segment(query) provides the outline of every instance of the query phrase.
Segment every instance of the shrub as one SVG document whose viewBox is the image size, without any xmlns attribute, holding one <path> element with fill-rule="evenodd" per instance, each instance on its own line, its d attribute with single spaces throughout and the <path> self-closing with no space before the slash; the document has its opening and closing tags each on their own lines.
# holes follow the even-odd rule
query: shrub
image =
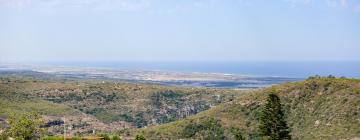
<svg viewBox="0 0 360 140">
<path fill-rule="evenodd" d="M 9 128 L 6 129 L 4 133 L 4 135 L 17 139 L 27 139 L 25 140 L 39 139 L 42 134 L 43 134 L 45 130 L 42 128 L 39 127 L 43 124 L 43 121 L 38 113 L 33 112 L 31 113 L 27 113 L 19 115 L 19 114 L 16 115 L 11 113 L 8 119 Z"/>
<path fill-rule="evenodd" d="M 141 128 L 147 125 L 147 122 L 144 117 L 144 113 L 142 112 L 137 114 L 136 114 L 134 122 L 137 128 Z"/>
<path fill-rule="evenodd" d="M 103 140 L 110 140 L 110 139 L 109 135 L 105 133 L 100 133 L 102 134 L 98 134 L 98 136 L 103 138 Z"/>
<path fill-rule="evenodd" d="M 63 140 L 64 138 L 60 136 L 50 136 L 46 137 L 40 139 L 42 140 Z"/>
<path fill-rule="evenodd" d="M 136 136 L 135 140 L 146 140 L 146 138 L 142 135 L 136 135 Z"/>
<path fill-rule="evenodd" d="M 187 138 L 189 138 L 193 136 L 202 129 L 201 126 L 196 124 L 191 123 L 186 126 L 185 127 L 183 131 L 183 136 Z"/>
<path fill-rule="evenodd" d="M 113 136 L 112 139 L 113 140 L 121 140 L 121 138 L 117 136 Z"/>
<path fill-rule="evenodd" d="M 235 128 L 231 128 L 231 130 L 230 130 L 232 135 L 234 136 L 235 140 L 245 140 L 245 139 L 242 134 L 240 130 L 241 129 Z"/>
<path fill-rule="evenodd" d="M 183 131 L 183 137 L 189 138 L 191 137 L 195 137 L 199 139 L 206 139 L 210 140 L 215 139 L 224 139 L 224 130 L 221 125 L 219 120 L 217 120 L 213 118 L 209 118 L 204 121 L 199 123 L 200 124 L 195 124 L 191 123 L 186 126 L 185 127 Z"/>
</svg>

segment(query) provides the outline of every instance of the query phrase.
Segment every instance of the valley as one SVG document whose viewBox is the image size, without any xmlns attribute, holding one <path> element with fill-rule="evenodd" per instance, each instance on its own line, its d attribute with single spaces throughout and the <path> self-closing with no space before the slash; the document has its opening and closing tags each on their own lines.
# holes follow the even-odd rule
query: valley
<svg viewBox="0 0 360 140">
<path fill-rule="evenodd" d="M 13 111 L 24 112 L 36 111 L 41 113 L 49 123 L 59 121 L 61 125 L 54 125 L 49 129 L 51 134 L 60 134 L 64 132 L 61 126 L 65 117 L 67 121 L 66 124 L 72 128 L 67 132 L 72 135 L 86 134 L 90 134 L 94 131 L 106 132 L 108 133 L 131 128 L 139 128 L 166 123 L 185 118 L 216 106 L 222 103 L 232 100 L 237 96 L 248 91 L 236 90 L 198 88 L 170 87 L 152 84 L 143 84 L 127 83 L 98 80 L 67 80 L 55 78 L 51 80 L 47 79 L 45 74 L 41 79 L 33 73 L 29 74 L 33 76 L 17 74 L 14 76 L 9 72 L 1 76 L 0 81 L 1 101 L 2 107 L 0 111 L 0 115 L 5 116 Z"/>
<path fill-rule="evenodd" d="M 132 139 L 137 135 L 142 135 L 149 139 L 202 139 L 210 134 L 207 127 L 216 127 L 221 139 L 234 139 L 234 132 L 246 139 L 260 139 L 257 128 L 259 124 L 259 114 L 266 97 L 269 93 L 274 92 L 280 97 L 288 124 L 291 129 L 291 135 L 293 139 L 359 139 L 360 112 L 360 81 L 356 79 L 314 76 L 303 81 L 282 83 L 262 88 L 222 88 L 195 86 L 166 86 L 161 84 L 124 81 L 99 78 L 70 77 L 47 73 L 31 71 L 0 71 L 0 80 L 0 129 L 4 129 L 8 126 L 5 121 L 10 113 L 20 114 L 30 112 L 38 112 L 43 118 L 47 136 L 56 136 L 63 135 L 65 129 L 67 137 L 78 136 L 86 136 L 103 133 L 120 136 L 124 139 Z M 215 126 L 200 127 L 206 124 L 214 124 Z"/>
</svg>

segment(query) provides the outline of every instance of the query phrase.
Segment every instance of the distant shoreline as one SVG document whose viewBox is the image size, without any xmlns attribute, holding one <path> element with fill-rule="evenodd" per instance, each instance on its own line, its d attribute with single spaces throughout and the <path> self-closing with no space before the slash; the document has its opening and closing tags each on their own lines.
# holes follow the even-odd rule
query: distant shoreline
<svg viewBox="0 0 360 140">
<path fill-rule="evenodd" d="M 267 62 L 262 62 L 72 62 L 44 63 L 24 64 L 16 63 L 10 64 L 0 63 L 0 67 L 5 65 L 22 66 L 26 68 L 31 67 L 50 67 L 85 69 L 99 69 L 110 70 L 133 71 L 152 71 L 169 72 L 173 73 L 177 72 L 186 73 L 213 73 L 222 74 L 241 75 L 255 77 L 283 77 L 300 78 L 304 79 L 310 76 L 317 75 L 323 76 L 332 75 L 339 77 L 344 76 L 350 78 L 360 78 L 360 61 L 303 61 L 285 62 L 271 61 Z"/>
<path fill-rule="evenodd" d="M 175 72 L 163 71 L 155 70 L 157 71 L 143 70 L 119 70 L 107 68 L 96 68 L 74 67 L 68 67 L 60 66 L 56 67 L 48 66 L 22 65 L 2 65 L 0 68 L 1 71 L 9 71 L 10 73 L 14 71 L 20 71 L 14 75 L 20 75 L 24 74 L 21 71 L 28 71 L 26 75 L 34 75 L 49 74 L 55 77 L 67 78 L 84 79 L 89 79 L 123 81 L 134 83 L 147 83 L 168 86 L 191 87 L 225 88 L 255 89 L 258 88 L 267 87 L 271 85 L 303 80 L 302 78 L 274 77 L 269 77 L 253 76 L 232 74 L 216 73 L 185 72 Z M 35 74 L 31 72 L 39 72 Z"/>
</svg>

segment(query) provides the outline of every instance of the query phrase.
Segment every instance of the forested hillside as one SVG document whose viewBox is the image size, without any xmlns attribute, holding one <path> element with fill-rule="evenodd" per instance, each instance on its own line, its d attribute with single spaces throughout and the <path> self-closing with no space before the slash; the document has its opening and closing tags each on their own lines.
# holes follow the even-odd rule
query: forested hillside
<svg viewBox="0 0 360 140">
<path fill-rule="evenodd" d="M 356 79 L 336 78 L 332 77 L 328 78 L 312 77 L 307 80 L 302 82 L 290 83 L 279 85 L 242 95 L 235 100 L 227 103 L 222 104 L 216 107 L 185 119 L 167 124 L 136 130 L 131 134 L 142 134 L 151 139 L 198 139 L 205 138 L 209 135 L 224 136 L 221 138 L 234 139 L 236 135 L 240 135 L 244 138 L 249 139 L 259 139 L 258 127 L 259 123 L 259 114 L 262 107 L 268 94 L 274 91 L 280 98 L 285 112 L 285 116 L 291 131 L 292 139 L 360 139 L 360 80 Z"/>
<path fill-rule="evenodd" d="M 66 124 L 73 128 L 68 133 L 79 134 L 83 134 L 92 133 L 93 129 L 102 132 L 114 132 L 130 128 L 141 128 L 147 126 L 156 125 L 170 122 L 196 114 L 202 111 L 207 110 L 222 103 L 230 101 L 245 91 L 220 89 L 198 88 L 181 88 L 148 84 L 133 84 L 120 82 L 96 80 L 62 79 L 57 79 L 51 76 L 27 75 L 20 76 L 7 74 L 0 77 L 0 117 L 6 118 L 9 113 L 13 112 L 18 113 L 36 111 L 41 113 L 49 124 L 55 124 L 49 129 L 52 134 L 61 134 L 63 130 L 59 125 L 63 124 L 64 117 L 68 120 Z"/>
</svg>

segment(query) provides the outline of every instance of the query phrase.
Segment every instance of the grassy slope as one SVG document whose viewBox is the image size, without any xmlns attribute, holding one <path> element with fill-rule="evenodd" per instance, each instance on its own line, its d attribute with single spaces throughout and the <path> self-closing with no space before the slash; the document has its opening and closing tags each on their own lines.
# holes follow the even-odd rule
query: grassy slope
<svg viewBox="0 0 360 140">
<path fill-rule="evenodd" d="M 67 115 L 76 113 L 78 112 L 74 110 L 67 106 L 63 105 L 56 104 L 36 98 L 30 98 L 22 97 L 22 95 L 3 95 L 7 93 L 0 93 L 1 94 L 0 99 L 0 107 L 1 105 L 0 112 L 0 116 L 5 116 L 9 114 L 11 112 L 18 113 L 22 113 L 34 111 L 38 112 L 42 114 L 57 116 Z M 15 94 L 17 93 L 12 93 Z"/>
<path fill-rule="evenodd" d="M 256 131 L 258 124 L 258 116 L 261 106 L 265 101 L 267 95 L 271 90 L 275 90 L 279 95 L 284 106 L 288 123 L 292 130 L 291 136 L 295 139 L 339 139 L 360 137 L 360 80 L 352 79 L 344 79 L 323 78 L 319 79 L 313 79 L 302 82 L 290 83 L 280 85 L 243 95 L 231 102 L 223 104 L 209 110 L 179 121 L 158 126 L 150 127 L 138 130 L 138 133 L 143 133 L 149 138 L 166 138 L 177 139 L 182 138 L 182 131 L 186 125 L 204 120 L 203 118 L 214 117 L 220 120 L 224 128 L 229 128 L 233 127 L 240 128 L 244 134 L 246 138 L 250 138 L 256 135 Z"/>
<path fill-rule="evenodd" d="M 3 117 L 7 116 L 10 112 L 17 113 L 21 113 L 35 111 L 45 115 L 61 116 L 66 115 L 75 114 L 79 114 L 79 112 L 67 106 L 53 103 L 41 99 L 36 97 L 29 96 L 22 91 L 19 91 L 17 86 L 15 86 L 12 84 L 8 84 L 6 83 L 2 80 L 0 84 L 0 116 L 4 116 Z"/>
<path fill-rule="evenodd" d="M 6 90 L 0 89 L 0 116 L 5 117 L 10 113 L 22 113 L 29 112 L 33 111 L 38 112 L 44 115 L 57 116 L 70 115 L 79 114 L 79 112 L 67 106 L 53 103 L 43 100 L 39 98 L 29 97 L 23 94 L 15 92 L 6 92 Z"/>
</svg>

